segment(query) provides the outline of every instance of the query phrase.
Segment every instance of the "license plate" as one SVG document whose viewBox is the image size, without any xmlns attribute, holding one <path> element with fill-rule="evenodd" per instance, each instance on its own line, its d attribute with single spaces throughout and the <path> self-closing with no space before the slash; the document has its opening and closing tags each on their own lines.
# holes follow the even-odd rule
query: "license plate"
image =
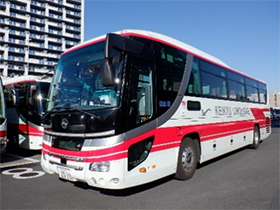
<svg viewBox="0 0 280 210">
<path fill-rule="evenodd" d="M 58 171 L 59 177 L 66 180 L 72 181 L 76 181 L 76 179 L 72 177 L 71 172 L 72 171 L 68 168 L 63 167 L 59 166 L 57 167 Z"/>
</svg>

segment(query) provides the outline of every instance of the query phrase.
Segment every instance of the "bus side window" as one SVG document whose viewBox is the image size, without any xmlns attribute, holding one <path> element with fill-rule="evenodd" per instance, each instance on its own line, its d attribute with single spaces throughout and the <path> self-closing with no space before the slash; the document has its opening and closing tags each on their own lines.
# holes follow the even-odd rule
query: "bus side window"
<svg viewBox="0 0 280 210">
<path fill-rule="evenodd" d="M 188 85 L 186 92 L 186 95 L 199 95 L 201 94 L 200 83 L 200 76 L 198 63 L 198 59 L 196 58 L 195 57 L 193 63 L 192 68 L 192 72 L 191 72 L 189 80 Z"/>
<path fill-rule="evenodd" d="M 249 85 L 246 85 L 246 87 L 247 97 L 248 101 L 256 102 L 260 102 L 259 101 L 258 89 Z"/>
<path fill-rule="evenodd" d="M 217 94 L 216 81 L 216 77 L 214 75 L 206 73 L 207 72 L 201 72 L 202 78 L 202 94 L 208 96 L 214 96 L 214 98 Z"/>
<path fill-rule="evenodd" d="M 152 76 L 153 70 L 151 65 L 140 60 L 139 61 L 135 59 L 132 66 L 132 71 L 131 84 L 129 96 L 129 114 L 128 127 L 131 128 L 135 127 L 139 124 L 143 123 L 148 120 L 152 118 L 153 114 L 153 80 Z"/>
</svg>

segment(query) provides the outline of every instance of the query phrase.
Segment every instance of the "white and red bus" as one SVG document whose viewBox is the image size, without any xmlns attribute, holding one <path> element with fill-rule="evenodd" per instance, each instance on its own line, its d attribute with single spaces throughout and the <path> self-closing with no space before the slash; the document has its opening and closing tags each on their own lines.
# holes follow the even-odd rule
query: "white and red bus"
<svg viewBox="0 0 280 210">
<path fill-rule="evenodd" d="M 1 153 L 5 152 L 7 145 L 8 140 L 7 139 L 7 124 L 6 107 L 4 97 L 3 85 L 2 84 L 2 80 L 0 77 L 0 153 Z"/>
<path fill-rule="evenodd" d="M 42 147 L 42 141 L 44 130 L 42 123 L 43 115 L 45 111 L 46 102 L 51 79 L 50 77 L 42 76 L 36 76 L 28 75 L 30 76 L 7 77 L 3 77 L 3 83 L 7 109 L 8 131 L 9 147 L 18 148 L 28 149 L 33 150 L 40 150 Z"/>
<path fill-rule="evenodd" d="M 61 56 L 50 87 L 44 123 L 45 127 L 41 161 L 42 168 L 48 173 L 57 174 L 63 179 L 86 182 L 90 186 L 111 189 L 122 189 L 150 182 L 163 177 L 174 174 L 177 179 L 186 180 L 193 176 L 198 164 L 249 145 L 257 149 L 261 141 L 269 136 L 271 132 L 270 110 L 267 104 L 267 88 L 265 83 L 234 70 L 218 59 L 182 42 L 154 32 L 135 30 L 124 30 L 98 37 L 65 51 Z"/>
</svg>

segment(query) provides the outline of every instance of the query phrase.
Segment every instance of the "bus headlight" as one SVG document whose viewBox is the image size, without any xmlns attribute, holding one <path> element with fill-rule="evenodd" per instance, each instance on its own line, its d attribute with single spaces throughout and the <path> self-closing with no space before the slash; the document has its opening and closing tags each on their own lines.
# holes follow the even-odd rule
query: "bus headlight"
<svg viewBox="0 0 280 210">
<path fill-rule="evenodd" d="M 110 168 L 110 162 L 106 161 L 102 162 L 96 162 L 92 163 L 89 165 L 89 169 L 90 171 L 99 172 L 108 172 Z"/>
</svg>

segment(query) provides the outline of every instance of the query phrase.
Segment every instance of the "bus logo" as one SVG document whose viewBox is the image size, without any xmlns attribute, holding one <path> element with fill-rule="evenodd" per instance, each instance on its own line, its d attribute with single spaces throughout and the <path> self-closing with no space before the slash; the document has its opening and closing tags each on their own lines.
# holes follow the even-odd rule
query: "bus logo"
<svg viewBox="0 0 280 210">
<path fill-rule="evenodd" d="M 202 108 L 201 112 L 202 110 L 202 116 L 206 116 L 206 113 L 209 111 L 213 111 L 209 108 L 205 111 L 204 112 Z"/>
<path fill-rule="evenodd" d="M 65 118 L 63 118 L 61 122 L 61 126 L 64 130 L 65 129 L 68 127 L 69 123 L 67 119 Z"/>
</svg>

